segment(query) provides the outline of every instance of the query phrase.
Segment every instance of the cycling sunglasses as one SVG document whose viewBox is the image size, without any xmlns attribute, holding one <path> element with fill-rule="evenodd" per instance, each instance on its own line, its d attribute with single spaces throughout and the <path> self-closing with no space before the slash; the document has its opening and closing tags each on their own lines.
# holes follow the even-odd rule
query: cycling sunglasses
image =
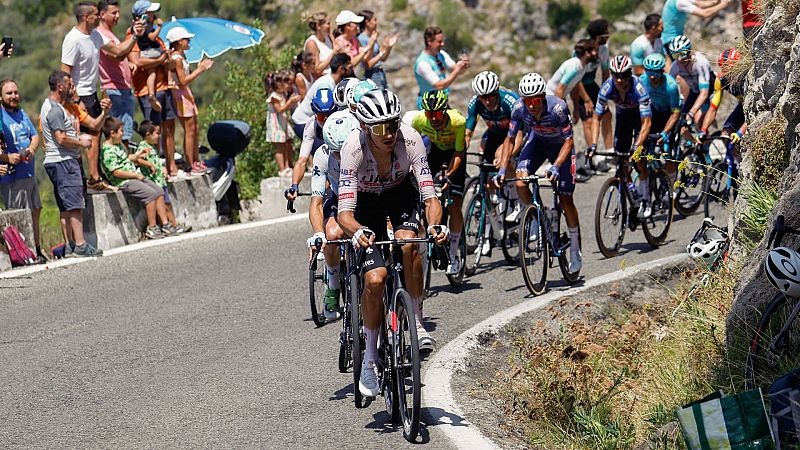
<svg viewBox="0 0 800 450">
<path fill-rule="evenodd" d="M 672 55 L 675 59 L 680 60 L 685 60 L 690 58 L 691 56 L 691 52 L 689 51 L 684 51 L 676 53 Z"/>
<path fill-rule="evenodd" d="M 400 120 L 392 120 L 394 121 L 380 123 L 371 125 L 367 125 L 367 127 L 371 133 L 377 136 L 384 136 L 390 134 L 395 134 L 399 130 L 400 126 Z"/>
<path fill-rule="evenodd" d="M 315 116 L 316 116 L 316 120 L 320 123 L 324 123 L 330 115 L 331 114 L 325 113 L 316 113 Z"/>
<path fill-rule="evenodd" d="M 529 97 L 522 97 L 522 99 L 523 103 L 527 106 L 537 106 L 543 102 L 545 98 L 544 94 L 539 96 Z"/>
<path fill-rule="evenodd" d="M 626 72 L 622 74 L 616 74 L 612 77 L 617 81 L 620 82 L 624 82 L 629 80 L 632 78 L 632 74 L 630 72 Z"/>
<path fill-rule="evenodd" d="M 437 121 L 439 121 L 443 120 L 445 114 L 445 110 L 437 110 L 435 111 L 425 111 L 425 116 L 429 119 Z"/>
<path fill-rule="evenodd" d="M 490 93 L 492 94 L 481 95 L 477 97 L 482 101 L 490 101 L 495 98 L 500 94 L 497 93 Z"/>
</svg>

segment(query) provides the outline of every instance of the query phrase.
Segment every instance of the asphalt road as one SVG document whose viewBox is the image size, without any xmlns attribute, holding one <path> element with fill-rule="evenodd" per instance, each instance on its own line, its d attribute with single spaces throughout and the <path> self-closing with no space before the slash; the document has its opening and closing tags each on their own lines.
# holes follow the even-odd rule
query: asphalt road
<svg viewBox="0 0 800 450">
<path fill-rule="evenodd" d="M 0 282 L 0 448 L 13 447 L 146 447 L 395 448 L 406 445 L 401 430 L 387 423 L 381 398 L 366 409 L 355 410 L 352 400 L 352 375 L 337 373 L 338 323 L 316 329 L 308 317 L 305 239 L 310 228 L 304 220 L 200 238 L 119 255 Z M 451 291 L 442 272 L 434 274 L 435 295 L 425 306 L 428 328 L 441 345 L 496 312 L 529 299 L 519 270 L 503 265 L 501 252 L 497 251 L 458 293 Z M 676 219 L 667 244 L 655 251 L 648 246 L 641 231 L 627 234 L 622 255 L 607 261 L 595 248 L 592 220 L 597 191 L 605 176 L 599 176 L 578 187 L 575 195 L 584 229 L 584 279 L 684 251 L 687 244 L 702 218 Z M 430 448 L 452 447 L 434 423 L 427 423 L 420 438 Z M 564 289 L 558 269 L 550 269 L 551 288 Z"/>
</svg>

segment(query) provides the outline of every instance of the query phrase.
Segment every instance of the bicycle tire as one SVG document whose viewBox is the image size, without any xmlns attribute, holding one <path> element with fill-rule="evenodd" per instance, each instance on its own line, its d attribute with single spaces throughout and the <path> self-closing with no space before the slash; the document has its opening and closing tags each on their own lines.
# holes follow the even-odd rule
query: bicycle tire
<svg viewBox="0 0 800 450">
<path fill-rule="evenodd" d="M 395 294 L 395 314 L 398 320 L 393 325 L 393 352 L 392 359 L 394 367 L 394 376 L 396 392 L 396 403 L 403 428 L 403 437 L 410 442 L 414 442 L 418 436 L 420 425 L 421 381 L 420 367 L 421 361 L 413 307 L 410 295 L 403 289 L 398 289 Z"/>
<path fill-rule="evenodd" d="M 728 219 L 732 207 L 733 193 L 733 181 L 730 189 L 727 185 L 728 175 L 727 173 L 728 165 L 726 161 L 718 161 L 712 166 L 712 170 L 704 180 L 703 189 L 706 194 L 704 201 L 704 217 L 712 219 L 715 223 L 723 227 L 727 227 Z"/>
<path fill-rule="evenodd" d="M 463 235 L 465 236 L 466 252 L 467 256 L 465 260 L 465 274 L 470 277 L 476 272 L 478 264 L 480 260 L 480 253 L 479 251 L 474 259 L 468 256 L 473 255 L 482 243 L 481 232 L 481 225 L 482 203 L 483 195 L 478 191 L 469 201 L 467 209 L 467 213 L 464 217 L 464 224 Z"/>
<path fill-rule="evenodd" d="M 352 362 L 352 346 L 351 323 L 350 289 L 348 284 L 344 277 L 346 271 L 346 267 L 343 263 L 340 267 L 340 279 L 342 302 L 342 329 L 339 340 L 340 345 L 338 359 L 338 368 L 340 373 L 346 373 Z"/>
<path fill-rule="evenodd" d="M 362 408 L 366 406 L 366 400 L 359 390 L 359 384 L 361 369 L 363 358 L 364 345 L 362 345 L 362 324 L 360 306 L 360 297 L 359 280 L 357 274 L 351 274 L 349 278 L 350 293 L 351 319 L 352 353 L 352 361 L 354 386 L 354 401 L 356 408 Z"/>
<path fill-rule="evenodd" d="M 566 254 L 562 254 L 558 259 L 559 267 L 561 271 L 563 279 L 570 284 L 577 282 L 580 277 L 580 270 L 573 272 L 569 272 L 569 261 Z M 562 214 L 560 214 L 561 230 L 567 230 L 566 217 Z M 569 243 L 570 238 L 569 235 L 562 232 L 561 238 L 562 238 L 564 244 Z M 580 226 L 579 228 L 579 240 L 580 238 Z"/>
<path fill-rule="evenodd" d="M 745 367 L 745 383 L 747 390 L 771 385 L 774 380 L 790 370 L 800 365 L 800 355 L 798 351 L 797 333 L 800 333 L 800 323 L 795 315 L 786 331 L 784 337 L 795 342 L 773 342 L 773 335 L 778 333 L 790 318 L 793 309 L 800 300 L 796 298 L 789 299 L 784 293 L 778 292 L 766 307 L 759 321 L 753 338 L 749 345 Z M 781 344 L 780 353 L 774 353 L 774 344 Z M 794 349 L 782 347 L 790 347 L 794 345 Z"/>
<path fill-rule="evenodd" d="M 507 199 L 506 207 L 499 218 L 502 223 L 501 248 L 502 252 L 507 263 L 511 265 L 519 265 L 519 222 L 516 222 L 512 225 L 505 221 L 505 217 L 509 209 L 513 208 L 512 204 L 517 200 Z"/>
<path fill-rule="evenodd" d="M 615 177 L 611 177 L 605 181 L 600 190 L 597 201 L 595 211 L 595 232 L 598 248 L 603 255 L 609 258 L 616 256 L 620 249 L 624 238 L 626 225 L 625 220 L 628 213 L 625 193 L 621 191 L 619 178 Z M 609 222 L 613 227 L 607 228 L 610 230 L 615 228 L 619 229 L 615 241 L 613 235 L 604 240 L 601 228 L 601 218 Z"/>
<path fill-rule="evenodd" d="M 546 237 L 544 224 L 540 217 L 539 210 L 536 206 L 530 205 L 523 213 L 521 221 L 521 238 L 519 239 L 520 255 L 520 265 L 525 283 L 531 294 L 535 296 L 539 295 L 545 291 L 546 287 L 546 278 L 549 262 L 548 242 Z M 532 241 L 528 238 L 534 217 L 538 220 L 538 239 Z"/>
<path fill-rule="evenodd" d="M 649 201 L 652 209 L 652 214 L 649 218 L 640 220 L 645 238 L 652 247 L 657 248 L 666 240 L 673 218 L 673 202 L 672 189 L 669 178 L 665 171 L 661 169 L 650 171 L 650 176 L 648 180 L 650 192 L 650 197 Z"/>
<path fill-rule="evenodd" d="M 435 244 L 428 243 L 425 247 L 425 252 L 423 255 L 424 260 L 423 263 L 423 267 L 425 271 L 423 294 L 423 298 L 429 297 L 431 293 L 431 282 L 433 269 L 432 254 L 432 250 L 431 246 Z"/>
<path fill-rule="evenodd" d="M 324 295 L 326 283 L 324 279 L 325 275 L 325 264 L 321 264 L 318 260 L 309 270 L 309 297 L 310 301 L 311 317 L 316 327 L 321 327 L 325 325 L 327 321 L 324 315 Z M 320 285 L 322 286 L 320 291 Z"/>
<path fill-rule="evenodd" d="M 467 257 L 466 248 L 466 237 L 462 234 L 459 240 L 459 247 L 457 251 L 457 256 L 461 261 L 461 267 L 458 273 L 454 275 L 447 275 L 447 278 L 451 286 L 456 287 L 462 286 L 464 284 L 464 280 L 466 269 L 466 261 Z"/>
<path fill-rule="evenodd" d="M 684 156 L 682 160 L 688 162 L 685 164 L 686 169 L 679 171 L 677 175 L 678 186 L 675 190 L 674 199 L 675 210 L 684 217 L 694 214 L 704 202 L 705 192 L 702 188 L 704 176 L 707 170 L 705 167 L 705 159 L 700 157 L 694 150 Z"/>
</svg>

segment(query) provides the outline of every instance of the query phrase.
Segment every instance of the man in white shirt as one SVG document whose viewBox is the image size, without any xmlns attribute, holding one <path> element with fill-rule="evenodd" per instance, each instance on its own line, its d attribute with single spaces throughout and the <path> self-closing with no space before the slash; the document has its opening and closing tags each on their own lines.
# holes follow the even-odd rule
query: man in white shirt
<svg viewBox="0 0 800 450">
<path fill-rule="evenodd" d="M 99 117 L 101 109 L 97 93 L 97 86 L 99 75 L 100 51 L 103 50 L 108 54 L 115 57 L 123 57 L 130 52 L 135 43 L 135 36 L 140 35 L 144 32 L 143 26 L 137 23 L 133 25 L 133 34 L 124 41 L 117 44 L 106 38 L 96 30 L 100 22 L 97 6 L 92 2 L 83 1 L 77 4 L 74 10 L 77 23 L 66 35 L 62 44 L 61 70 L 71 75 L 81 101 L 86 109 L 92 117 Z M 99 133 L 81 127 L 81 131 L 93 135 L 92 144 L 87 153 L 88 158 L 89 178 L 87 185 L 90 193 L 114 190 L 100 178 L 99 167 Z"/>
<path fill-rule="evenodd" d="M 664 27 L 664 23 L 659 14 L 654 13 L 649 15 L 645 18 L 644 25 L 645 32 L 634 40 L 630 47 L 630 54 L 634 72 L 637 77 L 644 73 L 644 69 L 643 62 L 646 57 L 654 53 L 665 54 L 664 44 L 661 38 Z M 669 60 L 667 60 L 667 65 L 664 71 L 669 72 Z"/>
</svg>

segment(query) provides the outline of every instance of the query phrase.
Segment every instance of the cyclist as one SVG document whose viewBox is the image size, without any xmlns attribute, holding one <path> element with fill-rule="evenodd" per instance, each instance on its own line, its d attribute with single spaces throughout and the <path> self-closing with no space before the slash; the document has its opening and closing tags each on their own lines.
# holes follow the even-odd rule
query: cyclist
<svg viewBox="0 0 800 450">
<path fill-rule="evenodd" d="M 686 36 L 680 35 L 670 41 L 667 45 L 667 50 L 674 63 L 670 66 L 670 74 L 678 81 L 684 101 L 681 113 L 687 113 L 694 123 L 702 124 L 705 111 L 709 108 L 709 90 L 711 83 L 716 77 L 711 69 L 708 59 L 701 53 L 692 50 L 691 41 Z"/>
<path fill-rule="evenodd" d="M 313 153 L 312 149 L 315 139 L 323 140 L 322 128 L 329 115 L 336 111 L 336 107 L 332 90 L 328 88 L 317 89 L 311 101 L 311 108 L 315 117 L 305 125 L 300 150 L 300 154 L 298 160 L 295 164 L 292 176 L 292 186 L 283 193 L 288 200 L 295 200 L 299 189 L 299 185 L 305 175 L 306 167 L 309 158 Z"/>
<path fill-rule="evenodd" d="M 504 148 L 510 149 L 518 134 L 524 130 L 530 130 L 516 168 L 516 176 L 523 177 L 535 172 L 547 158 L 552 165 L 546 174 L 552 183 L 557 183 L 559 198 L 567 223 L 570 237 L 570 252 L 569 271 L 574 273 L 580 270 L 582 263 L 579 235 L 579 217 L 572 197 L 575 187 L 575 155 L 573 137 L 573 129 L 566 103 L 558 97 L 546 94 L 546 83 L 542 76 L 536 73 L 529 73 L 519 81 L 519 93 L 521 97 L 514 110 Z M 532 203 L 532 195 L 526 183 L 518 180 L 517 187 L 520 202 L 526 207 Z M 503 157 L 497 178 L 498 185 L 505 180 L 506 165 L 512 152 L 503 150 Z M 531 235 L 531 239 L 537 239 L 538 235 Z M 534 225 L 532 232 L 539 227 Z"/>
<path fill-rule="evenodd" d="M 365 355 L 358 389 L 366 396 L 376 396 L 379 391 L 376 372 L 377 344 L 383 309 L 382 297 L 388 273 L 381 252 L 371 246 L 376 238 L 385 237 L 386 217 L 390 218 L 396 238 L 413 238 L 417 236 L 420 225 L 418 210 L 420 197 L 425 204 L 425 213 L 430 226 L 426 232 L 435 235 L 436 243 L 442 245 L 448 237 L 448 229 L 442 225 L 438 234 L 435 227 L 441 221 L 441 206 L 436 196 L 421 137 L 415 130 L 400 121 L 401 107 L 397 96 L 388 90 L 374 90 L 365 94 L 359 102 L 356 115 L 362 127 L 349 135 L 341 151 L 341 173 L 339 183 L 338 223 L 347 234 L 353 236 L 354 246 L 365 248 L 364 275 L 364 290 L 362 296 L 362 314 L 366 337 Z M 421 256 L 418 245 L 405 245 L 403 249 L 403 262 L 407 287 L 413 301 L 420 348 L 431 349 L 435 343 L 423 326 L 419 311 L 419 305 L 423 293 Z M 412 182 L 412 174 L 416 179 L 419 193 Z"/>
<path fill-rule="evenodd" d="M 438 174 L 441 167 L 447 164 L 443 187 L 449 187 L 453 203 L 447 206 L 449 214 L 450 244 L 449 251 L 450 261 L 445 272 L 450 275 L 458 274 L 461 269 L 461 262 L 457 255 L 458 246 L 464 222 L 462 210 L 463 194 L 466 179 L 465 142 L 465 124 L 466 120 L 460 112 L 448 107 L 448 94 L 443 90 L 431 90 L 423 94 L 421 102 L 423 110 L 417 113 L 413 118 L 411 124 L 414 129 L 430 141 L 430 147 L 427 158 L 430 174 Z"/>
<path fill-rule="evenodd" d="M 372 80 L 368 79 L 356 83 L 349 89 L 345 91 L 347 104 L 351 113 L 355 113 L 358 102 L 363 95 L 367 92 L 377 88 L 377 85 Z"/>
<path fill-rule="evenodd" d="M 600 131 L 598 118 L 607 108 L 608 101 L 613 101 L 616 108 L 616 123 L 614 137 L 614 150 L 618 153 L 629 153 L 634 147 L 640 152 L 646 140 L 651 127 L 651 115 L 650 98 L 645 88 L 637 77 L 633 77 L 631 60 L 626 56 L 618 55 L 613 58 L 610 64 L 611 78 L 604 83 L 600 90 L 593 120 L 593 133 L 589 153 L 594 153 L 597 147 L 596 143 Z M 642 199 L 637 216 L 643 219 L 652 216 L 652 209 L 647 200 L 649 196 L 648 174 L 646 168 L 646 160 L 640 158 L 637 162 L 637 170 L 641 176 L 637 188 Z"/>
<path fill-rule="evenodd" d="M 346 91 L 354 86 L 359 83 L 359 79 L 354 77 L 349 77 L 341 80 L 336 86 L 334 90 L 334 100 L 338 110 L 348 109 L 347 97 L 346 96 Z"/>
<path fill-rule="evenodd" d="M 323 138 L 326 143 L 314 154 L 311 184 L 311 199 L 309 211 L 309 218 L 314 234 L 307 241 L 308 246 L 313 252 L 317 238 L 322 241 L 322 249 L 325 259 L 328 284 L 325 294 L 325 306 L 323 311 L 327 320 L 337 320 L 340 316 L 339 311 L 340 283 L 339 276 L 340 252 L 337 246 L 325 246 L 326 241 L 342 239 L 345 235 L 336 222 L 336 214 L 338 203 L 338 187 L 340 171 L 340 150 L 348 134 L 358 126 L 358 122 L 348 110 L 334 112 L 323 125 Z"/>
<path fill-rule="evenodd" d="M 738 103 L 726 120 L 723 126 L 723 135 L 730 136 L 732 143 L 738 143 L 745 134 L 747 127 L 743 110 L 743 97 L 746 92 L 746 77 L 742 76 L 735 77 L 730 75 L 730 69 L 741 57 L 740 53 L 733 47 L 722 52 L 718 61 L 720 68 L 720 75 L 714 82 L 714 93 L 710 101 L 710 108 L 705 117 L 698 137 L 701 138 L 707 135 L 708 128 L 714 121 L 725 91 L 737 98 Z"/>
<path fill-rule="evenodd" d="M 661 38 L 664 28 L 664 24 L 660 15 L 655 13 L 647 15 L 643 23 L 645 32 L 637 37 L 631 44 L 630 49 L 630 53 L 635 75 L 640 77 L 645 71 L 643 62 L 646 57 L 654 53 L 664 54 L 665 52 L 662 38 Z"/>
<path fill-rule="evenodd" d="M 649 95 L 651 102 L 651 129 L 659 132 L 661 136 L 658 143 L 663 145 L 665 150 L 669 150 L 673 143 L 674 129 L 680 117 L 681 106 L 679 88 L 677 82 L 671 75 L 664 73 L 666 59 L 661 53 L 653 53 L 643 58 L 644 73 L 639 76 L 639 80 Z"/>
</svg>

